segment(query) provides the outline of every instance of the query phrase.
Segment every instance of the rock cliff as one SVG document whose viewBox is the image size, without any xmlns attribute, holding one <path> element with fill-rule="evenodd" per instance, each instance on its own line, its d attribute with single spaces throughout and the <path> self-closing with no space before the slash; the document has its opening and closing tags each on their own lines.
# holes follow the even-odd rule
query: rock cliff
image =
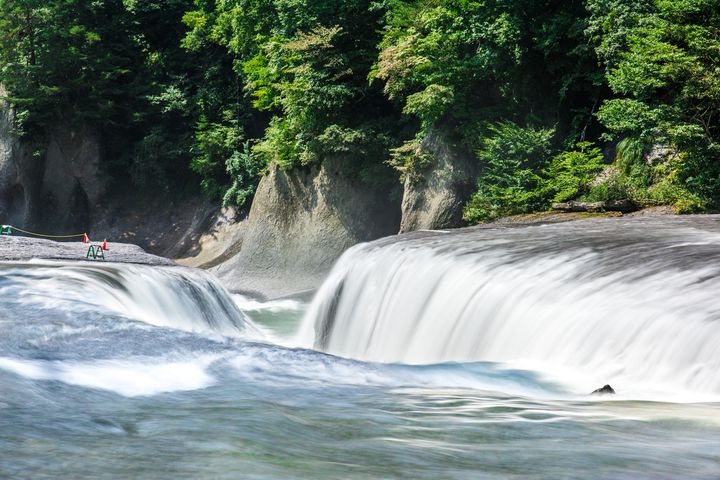
<svg viewBox="0 0 720 480">
<path fill-rule="evenodd" d="M 347 176 L 328 165 L 285 171 L 271 165 L 259 184 L 249 213 L 222 211 L 201 198 L 184 198 L 173 202 L 154 192 L 109 192 L 101 166 L 103 152 L 102 141 L 92 129 L 57 125 L 37 147 L 23 143 L 12 135 L 12 108 L 0 104 L 0 222 L 56 233 L 89 232 L 93 238 L 137 243 L 149 251 L 172 257 L 185 257 L 181 263 L 212 269 L 230 290 L 254 292 L 267 296 L 276 297 L 317 287 L 338 257 L 348 248 L 358 243 L 409 230 L 453 227 L 460 225 L 462 204 L 466 199 L 473 166 L 472 158 L 439 134 L 429 135 L 422 145 L 436 160 L 419 183 L 406 183 L 402 207 L 400 199 Z"/>
<path fill-rule="evenodd" d="M 349 179 L 327 167 L 314 167 L 286 172 L 272 165 L 260 182 L 248 217 L 243 226 L 242 240 L 235 247 L 237 254 L 212 269 L 228 287 L 234 290 L 260 293 L 267 296 L 276 297 L 317 287 L 335 261 L 344 250 L 357 243 L 396 233 L 398 229 L 400 213 L 399 204 L 355 181 Z"/>
<path fill-rule="evenodd" d="M 31 228 L 39 226 L 47 230 L 65 231 L 86 229 L 90 222 L 92 210 L 105 192 L 105 182 L 100 170 L 101 147 L 97 135 L 90 129 L 58 125 L 49 132 L 47 137 L 36 146 L 20 140 L 12 133 L 13 109 L 4 102 L 0 102 L 0 216 L 4 222 Z M 0 88 L 0 98 L 5 93 Z"/>
<path fill-rule="evenodd" d="M 2 223 L 27 224 L 30 219 L 33 206 L 33 200 L 37 197 L 35 185 L 35 179 L 39 174 L 38 161 L 31 156 L 31 151 L 12 134 L 13 110 L 0 100 L 0 217 Z M 0 98 L 5 94 L 0 86 Z"/>
<path fill-rule="evenodd" d="M 439 131 L 433 131 L 423 140 L 421 147 L 433 160 L 433 164 L 427 167 L 419 180 L 408 177 L 405 182 L 402 206 L 402 220 L 400 228 L 401 233 L 417 230 L 452 228 L 462 226 L 462 208 L 472 193 L 477 172 L 477 163 L 472 154 L 459 144 L 451 141 Z"/>
</svg>

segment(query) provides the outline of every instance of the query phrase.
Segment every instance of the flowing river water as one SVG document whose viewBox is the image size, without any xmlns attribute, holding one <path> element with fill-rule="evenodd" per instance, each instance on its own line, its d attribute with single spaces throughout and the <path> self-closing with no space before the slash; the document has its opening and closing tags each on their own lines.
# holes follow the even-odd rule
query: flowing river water
<svg viewBox="0 0 720 480">
<path fill-rule="evenodd" d="M 356 246 L 344 254 L 312 301 L 286 299 L 266 302 L 228 293 L 207 273 L 176 267 L 48 262 L 0 263 L 0 478 L 168 478 L 179 479 L 354 478 L 467 479 L 527 476 L 535 478 L 718 478 L 720 474 L 720 219 L 711 216 L 684 218 L 612 219 L 549 225 L 418 233 Z M 593 397 L 587 393 L 609 382 L 619 394 Z"/>
</svg>

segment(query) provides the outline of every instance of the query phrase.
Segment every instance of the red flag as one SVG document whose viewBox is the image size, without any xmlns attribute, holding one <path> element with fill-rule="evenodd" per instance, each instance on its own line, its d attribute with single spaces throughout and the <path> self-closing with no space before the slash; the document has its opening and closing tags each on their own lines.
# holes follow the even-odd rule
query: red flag
<svg viewBox="0 0 720 480">
<path fill-rule="evenodd" d="M 105 239 L 102 244 L 102 250 L 106 251 L 108 250 L 107 243 L 106 239 Z"/>
<path fill-rule="evenodd" d="M 83 236 L 83 243 L 89 243 L 89 239 L 86 233 L 84 233 Z"/>
</svg>

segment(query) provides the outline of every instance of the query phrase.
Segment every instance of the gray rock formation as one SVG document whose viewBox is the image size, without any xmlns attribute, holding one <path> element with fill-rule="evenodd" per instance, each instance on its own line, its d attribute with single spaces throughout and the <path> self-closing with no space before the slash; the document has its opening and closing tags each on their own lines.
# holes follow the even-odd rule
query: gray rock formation
<svg viewBox="0 0 720 480">
<path fill-rule="evenodd" d="M 230 290 L 258 293 L 271 298 L 316 288 L 337 258 L 348 248 L 357 243 L 397 233 L 400 213 L 398 205 L 369 190 L 367 186 L 351 180 L 328 168 L 313 167 L 303 170 L 283 171 L 272 165 L 259 184 L 240 242 L 236 243 L 236 255 L 212 269 Z"/>
<path fill-rule="evenodd" d="M 99 167 L 101 148 L 97 137 L 90 129 L 75 129 L 65 126 L 58 126 L 51 131 L 43 155 L 34 154 L 32 147 L 12 134 L 13 110 L 7 103 L 0 101 L 0 218 L 2 222 L 31 227 L 39 225 L 47 229 L 59 230 L 85 228 L 89 224 L 93 206 L 98 202 L 106 189 Z M 0 86 L 0 97 L 6 95 Z"/>
<path fill-rule="evenodd" d="M 29 222 L 36 192 L 34 177 L 39 174 L 39 162 L 31 155 L 31 151 L 12 134 L 13 112 L 10 106 L 0 100 L 0 218 L 2 223 L 9 223 L 25 225 Z M 0 97 L 4 96 L 5 92 L 0 85 Z"/>
<path fill-rule="evenodd" d="M 87 261 L 101 264 L 104 260 L 85 260 L 89 246 L 81 242 L 57 242 L 48 240 L 2 235 L 0 239 L 0 261 L 26 261 L 32 259 Z M 171 261 L 165 258 L 149 254 L 137 245 L 121 243 L 111 243 L 108 250 L 104 252 L 105 262 L 145 264 L 150 265 L 176 265 Z"/>
<path fill-rule="evenodd" d="M 42 182 L 40 187 L 42 204 L 34 211 L 37 221 L 44 226 L 55 226 L 59 228 L 82 228 L 90 224 L 92 210 L 105 192 L 105 185 L 100 169 L 100 161 L 101 151 L 99 139 L 90 129 L 74 129 L 66 127 L 56 127 L 50 132 L 49 141 L 44 160 Z"/>
<path fill-rule="evenodd" d="M 189 236 L 189 243 L 183 251 L 179 251 L 180 258 L 176 258 L 176 262 L 185 266 L 203 268 L 210 268 L 225 262 L 240 251 L 248 222 L 243 217 L 235 207 L 228 207 L 215 211 L 210 220 L 198 234 Z"/>
<path fill-rule="evenodd" d="M 169 198 L 161 192 L 141 191 L 114 191 L 104 196 L 100 205 L 94 205 L 92 213 L 92 219 L 88 233 L 93 240 L 107 239 L 114 242 L 124 242 L 136 244 L 152 253 L 172 258 L 183 256 L 191 256 L 199 238 L 211 229 L 213 215 L 219 210 L 216 204 L 199 195 L 187 195 L 180 198 Z"/>
<path fill-rule="evenodd" d="M 420 148 L 431 156 L 434 162 L 423 174 L 421 179 L 407 178 L 405 182 L 402 209 L 401 233 L 424 229 L 438 229 L 458 227 L 462 225 L 462 208 L 474 190 L 474 180 L 477 175 L 477 161 L 471 153 L 458 144 L 450 142 L 444 135 L 436 131 L 429 134 L 423 141 Z"/>
</svg>

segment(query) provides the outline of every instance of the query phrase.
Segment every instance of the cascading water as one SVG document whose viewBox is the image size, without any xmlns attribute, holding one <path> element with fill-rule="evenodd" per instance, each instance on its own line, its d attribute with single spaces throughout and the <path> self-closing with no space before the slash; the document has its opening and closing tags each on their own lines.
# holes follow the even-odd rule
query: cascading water
<svg viewBox="0 0 720 480">
<path fill-rule="evenodd" d="M 593 220 L 572 224 L 417 233 L 354 247 L 342 258 L 310 306 L 299 298 L 266 301 L 229 294 L 209 274 L 186 268 L 82 262 L 0 262 L 0 478 L 172 478 L 177 480 L 255 478 L 365 479 L 369 478 L 458 479 L 478 478 L 716 478 L 720 467 L 720 403 L 687 403 L 718 398 L 718 279 L 720 264 L 720 220 L 710 216 L 685 219 Z M 608 381 L 620 393 L 610 398 L 587 395 Z M 299 326 L 307 348 L 293 348 Z"/>
<path fill-rule="evenodd" d="M 153 325 L 174 328 L 179 330 L 212 333 L 234 336 L 259 333 L 237 307 L 223 287 L 212 277 L 200 271 L 174 267 L 153 267 L 124 264 L 107 264 L 97 265 L 81 263 L 34 262 L 0 264 L 0 296 L 5 301 L 20 304 L 42 304 L 48 309 L 57 309 L 81 311 L 102 309 Z"/>
<path fill-rule="evenodd" d="M 720 222 L 713 217 L 691 219 L 617 219 L 515 228 L 476 228 L 450 233 L 428 232 L 356 246 L 342 257 L 315 298 L 305 318 L 301 341 L 331 354 L 364 360 L 421 364 L 444 362 L 492 361 L 521 365 L 554 373 L 583 392 L 609 382 L 620 390 L 643 396 L 654 392 L 720 395 Z"/>
</svg>

